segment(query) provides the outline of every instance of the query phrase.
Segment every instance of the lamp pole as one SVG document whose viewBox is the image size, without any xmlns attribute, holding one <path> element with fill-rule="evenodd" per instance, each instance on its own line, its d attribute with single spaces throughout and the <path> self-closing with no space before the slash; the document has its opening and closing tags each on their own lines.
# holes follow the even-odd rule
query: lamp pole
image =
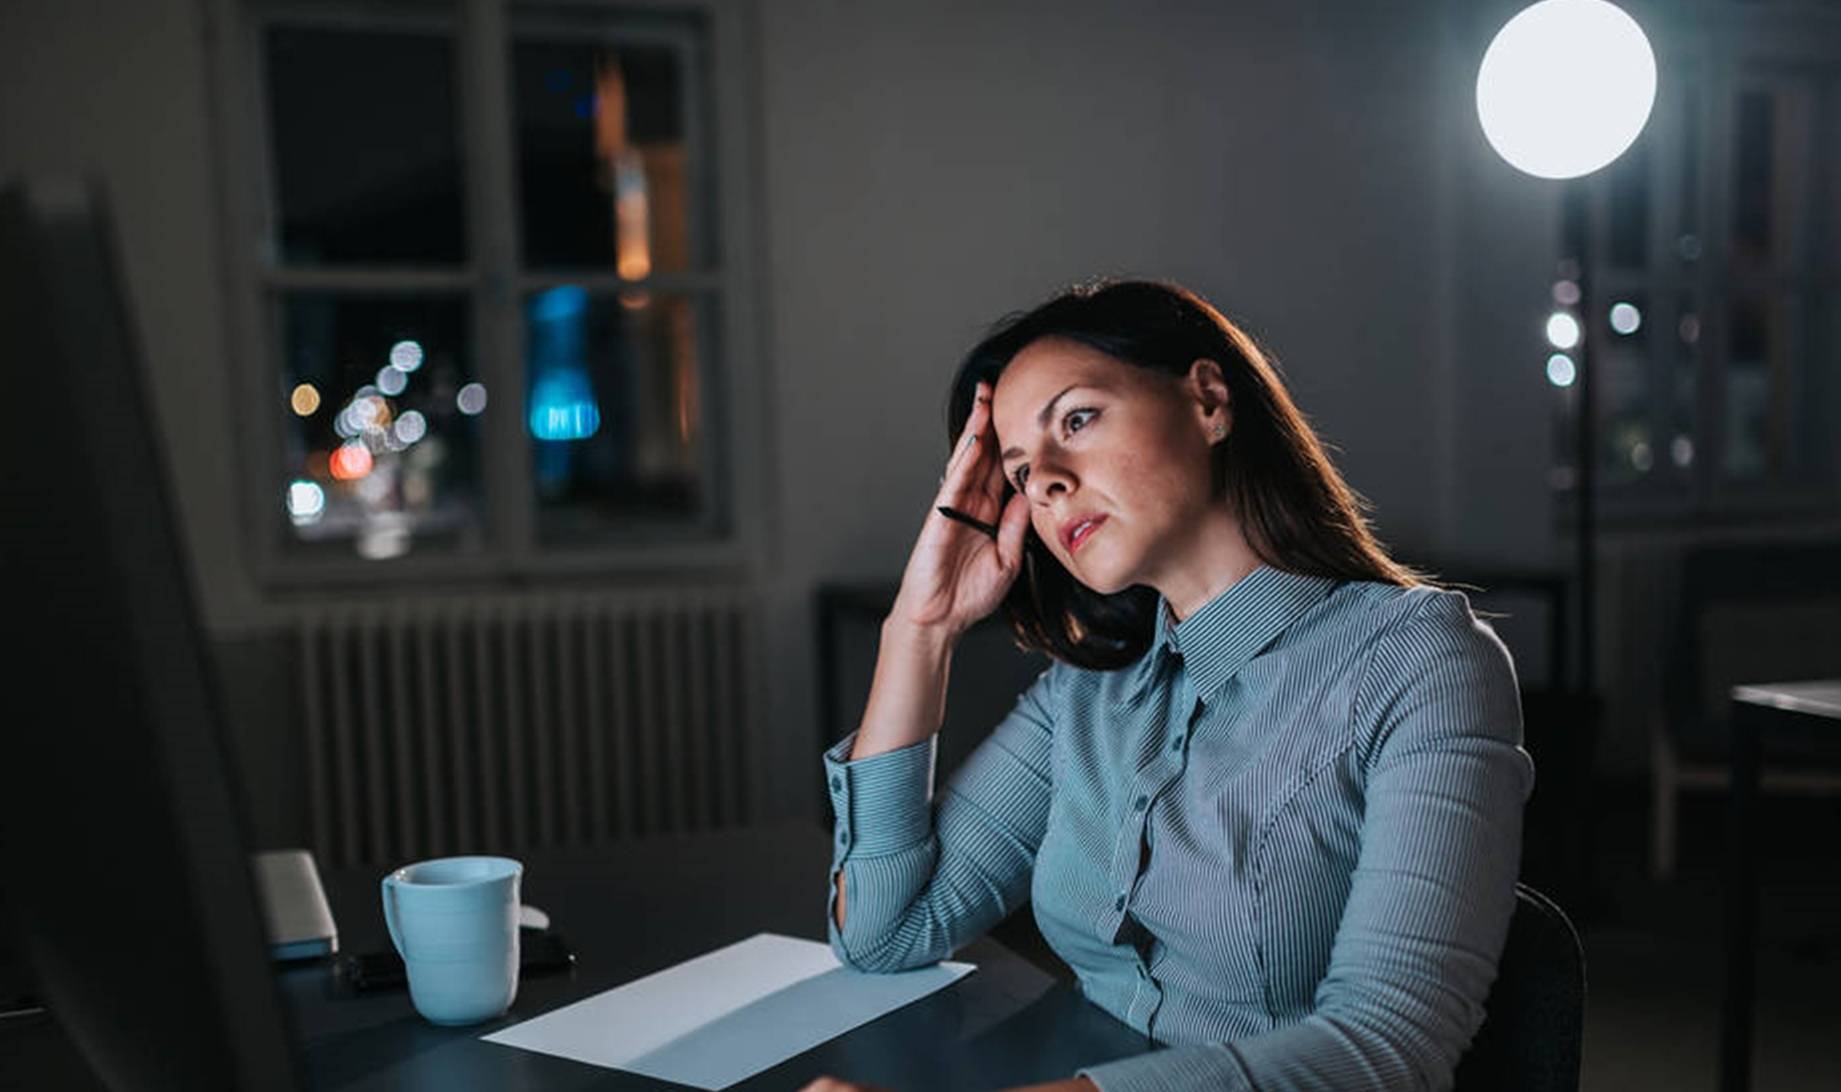
<svg viewBox="0 0 1841 1092">
<path fill-rule="evenodd" d="M 1579 230 L 1573 247 L 1578 266 L 1577 277 L 1581 318 L 1575 383 L 1577 391 L 1574 427 L 1575 563 L 1578 598 L 1578 681 L 1580 693 L 1589 700 L 1596 692 L 1596 556 L 1595 495 L 1597 431 L 1592 343 L 1595 324 L 1592 274 L 1594 225 L 1588 183 L 1582 178 L 1572 184 L 1569 198 L 1577 202 Z"/>
</svg>

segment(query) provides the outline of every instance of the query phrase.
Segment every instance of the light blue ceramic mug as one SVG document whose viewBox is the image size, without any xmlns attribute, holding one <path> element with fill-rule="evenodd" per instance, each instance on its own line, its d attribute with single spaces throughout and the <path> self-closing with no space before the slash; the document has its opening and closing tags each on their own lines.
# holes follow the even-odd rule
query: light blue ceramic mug
<svg viewBox="0 0 1841 1092">
<path fill-rule="evenodd" d="M 417 1011 L 432 1023 L 449 1026 L 473 1025 L 505 1013 L 516 995 L 519 966 L 519 920 L 521 863 L 508 857 L 464 856 L 430 860 L 404 866 L 383 877 L 382 888 L 383 913 L 393 943 L 405 962 L 412 1002 Z"/>
</svg>

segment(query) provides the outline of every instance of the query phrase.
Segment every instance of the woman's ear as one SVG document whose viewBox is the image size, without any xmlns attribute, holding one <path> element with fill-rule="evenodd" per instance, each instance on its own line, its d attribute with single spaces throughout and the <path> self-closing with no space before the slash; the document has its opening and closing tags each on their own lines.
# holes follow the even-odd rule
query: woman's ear
<svg viewBox="0 0 1841 1092">
<path fill-rule="evenodd" d="M 1214 360 L 1204 357 L 1193 361 L 1187 377 L 1187 383 L 1199 421 L 1210 444 L 1223 440 L 1233 429 L 1231 398 L 1230 392 L 1219 364 Z"/>
</svg>

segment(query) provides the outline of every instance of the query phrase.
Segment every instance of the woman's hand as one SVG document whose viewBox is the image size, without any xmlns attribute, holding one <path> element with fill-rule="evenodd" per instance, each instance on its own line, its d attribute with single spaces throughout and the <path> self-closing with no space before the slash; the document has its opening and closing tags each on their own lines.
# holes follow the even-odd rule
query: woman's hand
<svg viewBox="0 0 1841 1092">
<path fill-rule="evenodd" d="M 825 1075 L 802 1087 L 798 1092 L 890 1092 L 880 1086 L 853 1083 Z M 1098 1092 L 1097 1086 L 1086 1077 L 1075 1077 L 1012 1089 L 1008 1092 Z"/>
<path fill-rule="evenodd" d="M 977 384 L 975 402 L 911 554 L 890 618 L 916 627 L 941 631 L 953 640 L 997 607 L 1021 570 L 1024 538 L 1029 523 L 1028 499 L 1019 492 L 1004 503 L 1004 480 L 991 413 L 991 389 L 982 381 Z M 978 530 L 938 513 L 942 504 L 1000 527 L 996 541 Z"/>
<path fill-rule="evenodd" d="M 798 1092 L 891 1092 L 881 1086 L 854 1083 L 826 1075 L 822 1076 L 802 1087 Z"/>
</svg>

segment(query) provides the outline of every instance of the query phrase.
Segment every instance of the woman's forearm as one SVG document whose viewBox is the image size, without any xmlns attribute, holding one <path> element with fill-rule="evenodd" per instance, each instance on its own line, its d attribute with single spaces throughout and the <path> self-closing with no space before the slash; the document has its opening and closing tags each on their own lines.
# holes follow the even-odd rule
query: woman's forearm
<svg viewBox="0 0 1841 1092">
<path fill-rule="evenodd" d="M 953 642 L 949 634 L 889 618 L 882 625 L 877 663 L 865 712 L 849 758 L 855 760 L 895 750 L 917 743 L 936 733 L 942 722 Z M 834 917 L 838 928 L 843 929 L 846 903 L 845 883 L 841 868 L 833 876 L 837 894 Z"/>
<path fill-rule="evenodd" d="M 899 749 L 927 739 L 938 731 L 942 721 L 954 639 L 942 630 L 911 625 L 891 617 L 883 622 L 877 662 L 865 711 L 849 759 L 855 760 Z"/>
</svg>

